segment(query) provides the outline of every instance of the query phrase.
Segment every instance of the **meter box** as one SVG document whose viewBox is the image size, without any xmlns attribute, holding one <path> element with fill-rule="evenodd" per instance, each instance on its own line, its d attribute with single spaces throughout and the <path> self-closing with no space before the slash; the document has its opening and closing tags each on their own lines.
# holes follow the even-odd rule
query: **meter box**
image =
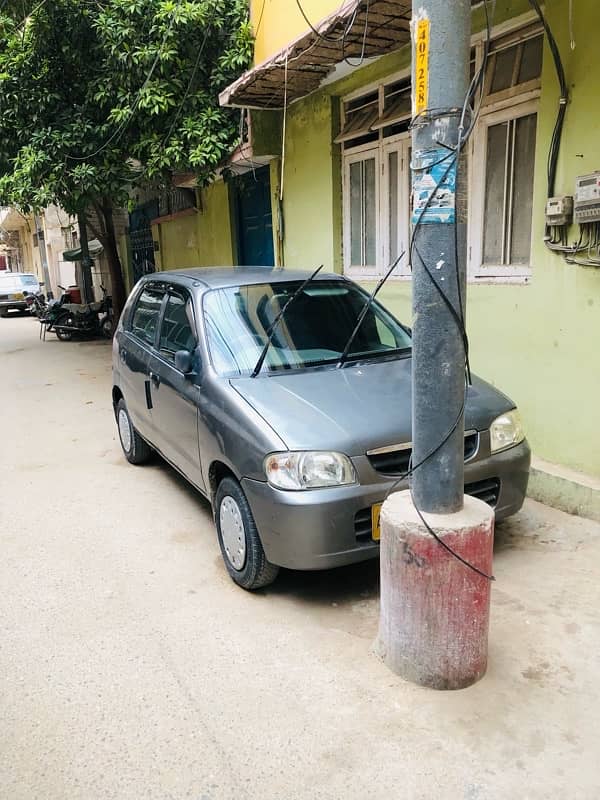
<svg viewBox="0 0 600 800">
<path fill-rule="evenodd" d="M 546 205 L 545 216 L 546 224 L 550 226 L 557 226 L 568 225 L 571 223 L 573 214 L 573 196 L 560 196 L 556 197 L 548 198 Z"/>
<path fill-rule="evenodd" d="M 575 184 L 574 209 L 574 221 L 580 224 L 600 222 L 600 171 L 593 172 L 595 173 L 577 177 Z"/>
</svg>

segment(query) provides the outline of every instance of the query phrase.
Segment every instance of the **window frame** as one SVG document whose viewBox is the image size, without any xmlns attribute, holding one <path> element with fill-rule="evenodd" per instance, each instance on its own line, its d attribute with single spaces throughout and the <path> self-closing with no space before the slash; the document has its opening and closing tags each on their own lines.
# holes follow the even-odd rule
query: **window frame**
<svg viewBox="0 0 600 800">
<path fill-rule="evenodd" d="M 384 136 L 384 126 L 373 129 L 373 141 L 352 146 L 352 138 L 342 142 L 342 217 L 343 225 L 342 260 L 343 274 L 354 280 L 369 280 L 381 278 L 390 263 L 390 234 L 388 222 L 389 216 L 389 153 L 395 150 L 408 167 L 411 142 L 410 131 Z M 376 264 L 360 267 L 351 263 L 351 218 L 350 165 L 364 159 L 370 151 L 374 153 L 376 162 L 375 182 L 376 216 L 375 236 L 376 242 Z M 368 85 L 341 98 L 341 122 L 343 130 L 346 104 L 377 92 L 379 100 L 379 118 L 385 113 L 386 90 L 389 86 L 409 79 L 412 71 L 408 68 L 390 76 L 383 82 Z M 401 180 L 403 165 L 399 164 L 399 184 L 398 204 L 407 210 L 406 220 L 399 212 L 398 226 L 399 240 L 407 251 L 410 234 L 410 215 L 411 193 L 409 184 Z M 408 280 L 411 276 L 408 258 L 404 257 L 390 278 Z"/>
<path fill-rule="evenodd" d="M 379 142 L 376 142 L 345 149 L 343 157 L 343 229 L 344 273 L 350 277 L 361 278 L 377 277 L 379 273 L 377 264 L 361 266 L 351 264 L 351 208 L 350 175 L 351 166 L 356 163 L 360 163 L 373 157 L 375 161 L 375 200 L 376 204 L 375 221 L 375 241 L 376 263 L 379 257 L 381 220 L 380 184 L 379 177 L 381 166 L 381 156 Z"/>
<path fill-rule="evenodd" d="M 410 152 L 410 132 L 384 137 L 383 128 L 372 131 L 378 136 L 371 141 L 352 147 L 352 138 L 341 143 L 343 240 L 342 245 L 342 272 L 351 279 L 372 280 L 381 277 L 389 260 L 390 235 L 389 224 L 388 156 L 398 142 L 407 139 L 406 152 Z M 483 253 L 486 165 L 487 129 L 492 125 L 536 113 L 537 132 L 539 137 L 539 102 L 542 81 L 540 77 L 489 95 L 482 104 L 479 118 L 467 149 L 468 193 L 469 199 L 467 265 L 467 280 L 474 283 L 525 283 L 532 276 L 533 220 L 529 265 L 484 267 L 481 262 Z M 376 247 L 378 266 L 367 268 L 356 267 L 350 263 L 350 221 L 349 160 L 355 156 L 375 149 L 379 151 L 379 163 L 376 173 L 376 196 L 378 204 L 376 219 Z M 492 31 L 492 45 L 494 57 L 503 50 L 541 35 L 545 46 L 543 29 L 534 13 L 530 11 L 495 27 Z M 410 78 L 412 71 L 408 68 L 389 76 L 383 81 L 373 82 L 340 97 L 342 130 L 344 125 L 346 104 L 378 91 L 380 117 L 384 112 L 385 89 L 391 84 Z M 471 36 L 472 57 L 476 70 L 481 67 L 486 33 L 482 31 Z M 405 204 L 408 219 L 403 221 L 401 212 L 399 231 L 410 242 L 410 224 L 411 190 L 409 186 L 408 198 Z M 389 280 L 410 280 L 412 276 L 407 257 L 391 275 Z M 490 87 L 491 73 L 486 79 L 486 87 Z M 535 203 L 535 172 L 533 198 Z M 516 61 L 520 63 L 522 50 Z M 518 70 L 516 62 L 514 72 Z M 407 176 L 410 183 L 410 171 Z"/>
<path fill-rule="evenodd" d="M 531 253 L 534 241 L 532 232 L 530 247 L 529 265 L 482 265 L 484 236 L 485 194 L 487 171 L 487 152 L 488 130 L 492 126 L 521 118 L 532 114 L 536 115 L 537 130 L 539 133 L 539 99 L 527 99 L 515 104 L 513 98 L 510 105 L 503 103 L 489 105 L 481 115 L 476 127 L 471 145 L 469 174 L 470 178 L 469 194 L 470 198 L 468 262 L 467 266 L 468 280 L 478 283 L 490 281 L 511 279 L 525 282 L 532 276 Z M 535 198 L 534 187 L 532 191 Z"/>
</svg>

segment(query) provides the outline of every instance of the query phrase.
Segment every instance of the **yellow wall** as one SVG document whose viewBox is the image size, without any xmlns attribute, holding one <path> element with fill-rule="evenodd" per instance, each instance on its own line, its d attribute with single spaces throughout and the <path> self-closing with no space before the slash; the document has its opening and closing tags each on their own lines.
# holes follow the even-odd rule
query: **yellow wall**
<svg viewBox="0 0 600 800">
<path fill-rule="evenodd" d="M 232 234 L 230 220 L 228 189 L 224 181 L 217 181 L 201 192 L 201 206 L 198 211 L 188 215 L 178 216 L 171 220 L 152 226 L 154 240 L 159 242 L 159 251 L 156 255 L 156 265 L 159 270 L 204 266 L 227 266 L 233 264 Z"/>
<path fill-rule="evenodd" d="M 291 41 L 310 30 L 299 10 L 295 0 L 251 0 L 251 18 L 256 37 L 255 48 L 255 64 L 259 64 L 275 54 Z M 315 25 L 343 4 L 340 0 L 302 0 L 302 6 L 310 22 Z"/>
</svg>

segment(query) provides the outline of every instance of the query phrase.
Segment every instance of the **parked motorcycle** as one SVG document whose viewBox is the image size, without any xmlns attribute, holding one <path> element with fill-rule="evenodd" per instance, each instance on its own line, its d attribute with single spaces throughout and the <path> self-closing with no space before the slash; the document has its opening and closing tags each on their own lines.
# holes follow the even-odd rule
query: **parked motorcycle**
<svg viewBox="0 0 600 800">
<path fill-rule="evenodd" d="M 24 296 L 28 311 L 33 316 L 40 318 L 46 313 L 48 307 L 48 303 L 43 292 L 41 290 L 36 292 L 31 292 L 23 291 Z"/>
<path fill-rule="evenodd" d="M 40 333 L 40 338 L 45 338 L 46 331 L 52 331 L 55 324 L 63 312 L 63 306 L 71 303 L 72 297 L 70 291 L 65 287 L 59 284 L 61 291 L 61 295 L 59 299 L 49 299 L 42 314 L 38 317 L 41 324 Z"/>
<path fill-rule="evenodd" d="M 103 297 L 100 301 L 88 304 L 61 303 L 55 318 L 47 330 L 53 330 L 61 341 L 70 341 L 74 335 L 98 335 L 107 338 L 111 338 L 113 333 L 113 323 L 112 300 L 106 293 L 106 289 L 102 286 Z"/>
</svg>

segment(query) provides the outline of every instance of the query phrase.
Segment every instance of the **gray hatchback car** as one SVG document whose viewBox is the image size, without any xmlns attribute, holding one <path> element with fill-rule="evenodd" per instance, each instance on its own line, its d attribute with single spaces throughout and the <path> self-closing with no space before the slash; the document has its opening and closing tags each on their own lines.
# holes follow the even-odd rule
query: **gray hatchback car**
<svg viewBox="0 0 600 800">
<path fill-rule="evenodd" d="M 346 356 L 342 355 L 368 297 L 360 286 L 339 275 L 321 274 L 303 286 L 310 273 L 259 268 L 201 269 L 159 273 L 143 278 L 132 291 L 121 318 L 113 344 L 113 403 L 122 448 L 129 462 L 141 465 L 156 450 L 211 502 L 224 563 L 234 581 L 248 590 L 272 583 L 280 566 L 304 570 L 331 568 L 378 556 L 378 510 L 389 489 L 408 471 L 411 454 L 411 333 L 380 304 L 373 302 Z M 492 505 L 499 520 L 519 510 L 525 497 L 531 455 L 514 402 L 477 377 L 468 389 L 465 413 L 465 491 Z M 283 318 L 272 327 L 288 302 Z"/>
</svg>

